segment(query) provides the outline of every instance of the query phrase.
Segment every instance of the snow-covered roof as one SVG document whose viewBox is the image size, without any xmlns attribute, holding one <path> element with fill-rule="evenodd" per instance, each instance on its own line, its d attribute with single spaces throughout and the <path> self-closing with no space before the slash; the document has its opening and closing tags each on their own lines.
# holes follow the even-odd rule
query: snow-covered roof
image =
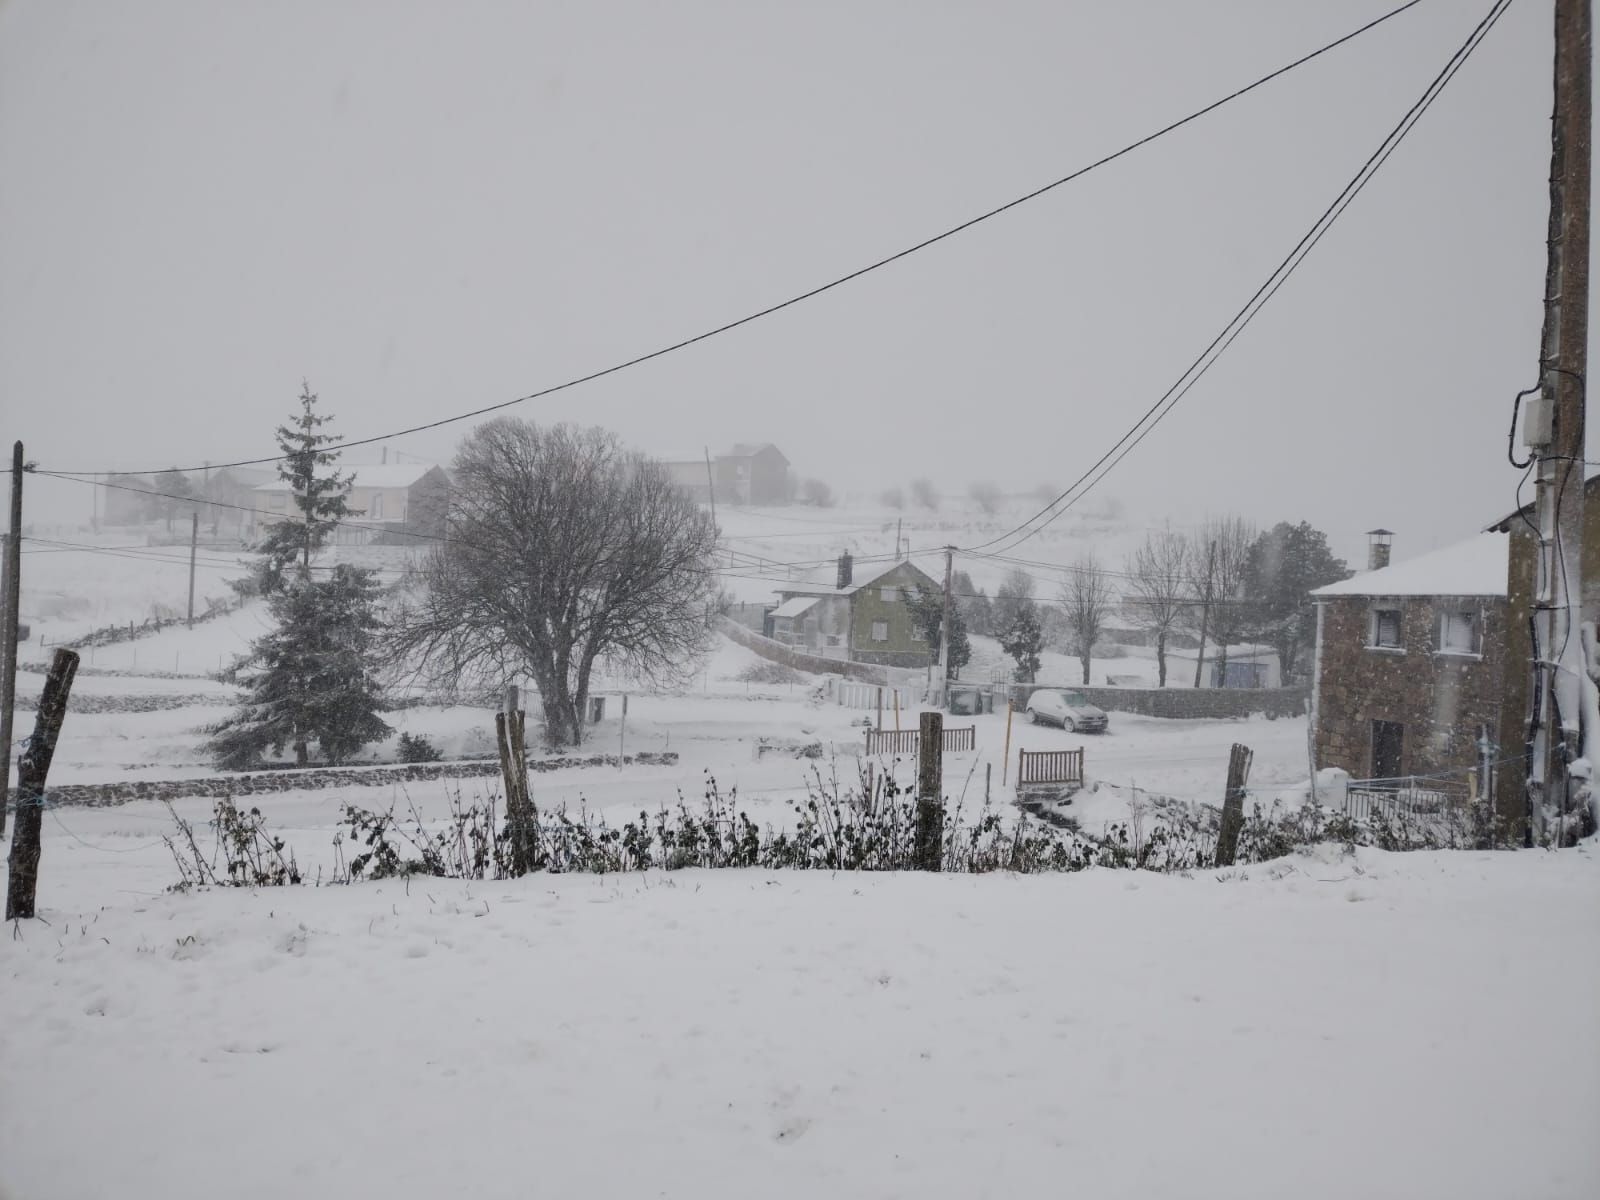
<svg viewBox="0 0 1600 1200">
<path fill-rule="evenodd" d="M 830 596 L 848 596 L 874 584 L 885 576 L 906 564 L 905 560 L 880 565 L 875 570 L 870 566 L 863 570 L 858 560 L 856 565 L 852 584 L 842 588 L 836 586 L 837 568 L 833 563 L 815 572 L 810 580 L 803 579 L 794 581 L 775 589 L 780 593 L 817 597 Z"/>
<path fill-rule="evenodd" d="M 775 618 L 790 618 L 799 617 L 818 603 L 818 597 L 810 596 L 796 596 L 780 604 L 770 615 Z"/>
<path fill-rule="evenodd" d="M 351 477 L 353 487 L 368 489 L 396 489 L 410 487 L 434 468 L 433 464 L 381 464 L 340 468 L 344 473 Z M 258 486 L 253 490 L 264 492 L 290 491 L 290 485 L 285 481 L 280 479 Z"/>
<path fill-rule="evenodd" d="M 1508 538 L 1504 533 L 1487 532 L 1432 552 L 1317 589 L 1311 593 L 1315 597 L 1361 596 L 1506 596 L 1508 591 Z"/>
</svg>

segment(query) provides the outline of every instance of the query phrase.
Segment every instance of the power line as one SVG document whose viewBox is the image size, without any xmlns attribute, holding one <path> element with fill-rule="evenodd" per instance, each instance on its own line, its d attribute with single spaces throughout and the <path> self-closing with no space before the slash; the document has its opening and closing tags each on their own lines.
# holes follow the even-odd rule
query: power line
<svg viewBox="0 0 1600 1200">
<path fill-rule="evenodd" d="M 963 551 L 972 554 L 1013 538 L 1004 549 L 1011 549 L 1037 535 L 1097 485 L 1165 417 L 1209 369 L 1305 259 L 1406 136 L 1512 2 L 1496 0 L 1489 11 L 1412 106 L 1313 225 L 1250 298 L 1182 374 L 1097 461 L 1051 503 L 1009 531 Z"/>
<path fill-rule="evenodd" d="M 1339 47 L 1414 7 L 1420 0 L 1408 1 L 1321 47 L 1092 162 L 1027 193 L 850 272 L 764 308 L 688 338 L 589 373 L 515 398 L 399 430 L 336 443 L 341 450 L 414 434 L 482 416 L 592 382 L 718 336 L 811 299 L 939 243 L 1050 192 L 1155 141 Z M 283 460 L 287 454 L 207 464 L 212 469 L 263 465 Z M 57 474 L 87 475 L 95 472 L 71 471 Z M 188 468 L 159 468 L 154 469 L 202 470 L 200 466 Z"/>
</svg>

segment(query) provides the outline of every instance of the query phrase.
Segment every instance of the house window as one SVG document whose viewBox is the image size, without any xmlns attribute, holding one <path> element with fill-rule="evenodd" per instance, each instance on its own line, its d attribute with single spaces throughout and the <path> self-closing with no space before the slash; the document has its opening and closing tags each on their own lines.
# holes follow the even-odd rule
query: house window
<svg viewBox="0 0 1600 1200">
<path fill-rule="evenodd" d="M 1439 646 L 1440 652 L 1447 654 L 1476 655 L 1480 653 L 1481 644 L 1479 639 L 1480 625 L 1478 614 L 1471 611 L 1447 611 L 1441 614 Z"/>
<path fill-rule="evenodd" d="M 899 599 L 898 588 L 892 585 L 880 587 L 880 600 L 886 603 L 894 603 Z"/>
<path fill-rule="evenodd" d="M 370 516 L 375 519 L 383 519 L 383 495 L 380 493 L 375 493 L 372 498 L 370 508 Z"/>
<path fill-rule="evenodd" d="M 871 631 L 871 640 L 875 642 L 885 642 L 889 640 L 888 621 L 873 621 Z"/>
<path fill-rule="evenodd" d="M 1388 608 L 1376 608 L 1372 610 L 1369 644 L 1373 648 L 1396 649 L 1402 648 L 1402 633 L 1401 610 L 1395 606 Z"/>
</svg>

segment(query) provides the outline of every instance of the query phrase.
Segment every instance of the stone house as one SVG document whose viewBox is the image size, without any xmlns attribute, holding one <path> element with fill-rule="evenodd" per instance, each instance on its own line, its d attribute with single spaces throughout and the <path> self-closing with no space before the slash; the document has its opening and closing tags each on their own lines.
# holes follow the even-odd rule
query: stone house
<svg viewBox="0 0 1600 1200">
<path fill-rule="evenodd" d="M 1406 562 L 1386 566 L 1388 541 L 1374 547 L 1373 570 L 1313 591 L 1318 613 L 1310 715 L 1317 768 L 1340 767 L 1356 779 L 1395 780 L 1410 777 L 1447 777 L 1463 787 L 1480 761 L 1480 740 L 1499 738 L 1508 709 L 1503 686 L 1507 668 L 1509 537 L 1492 531 Z"/>
<path fill-rule="evenodd" d="M 442 537 L 448 502 L 449 478 L 441 468 L 430 464 L 382 464 L 344 468 L 352 483 L 348 504 L 353 515 L 335 530 L 332 540 L 338 545 L 391 541 L 401 544 L 415 544 L 419 538 Z M 255 508 L 252 536 L 283 520 L 294 519 L 298 514 L 288 482 L 279 479 L 254 487 Z"/>
<path fill-rule="evenodd" d="M 857 577 L 852 557 L 847 552 L 839 557 L 832 581 L 796 583 L 778 589 L 781 603 L 767 615 L 768 636 L 809 653 L 827 658 L 901 668 L 925 668 L 931 661 L 929 642 L 921 635 L 906 599 L 908 591 L 940 592 L 942 587 L 927 574 L 909 562 L 878 565 Z"/>
<path fill-rule="evenodd" d="M 711 497 L 710 479 L 715 481 L 715 498 L 719 503 L 766 506 L 787 504 L 788 500 L 789 461 L 772 443 L 753 444 L 738 444 L 713 456 L 709 467 L 704 457 L 682 455 L 661 459 L 671 479 L 702 503 Z"/>
</svg>

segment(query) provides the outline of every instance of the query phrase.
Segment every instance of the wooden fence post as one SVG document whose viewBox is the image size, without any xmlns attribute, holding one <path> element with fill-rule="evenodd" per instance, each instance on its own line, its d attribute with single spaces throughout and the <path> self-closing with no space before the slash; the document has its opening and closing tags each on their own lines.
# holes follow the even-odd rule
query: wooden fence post
<svg viewBox="0 0 1600 1200">
<path fill-rule="evenodd" d="M 511 871 L 514 876 L 520 876 L 532 870 L 534 865 L 534 820 L 528 793 L 525 753 L 525 714 L 518 705 L 518 689 L 513 685 L 506 687 L 503 710 L 496 714 L 496 732 L 506 798 L 506 815 L 511 844 Z"/>
<path fill-rule="evenodd" d="M 6 920 L 33 918 L 41 849 L 42 816 L 46 780 L 59 734 L 63 724 L 72 683 L 79 663 L 79 654 L 67 649 L 56 649 L 36 715 L 35 730 L 18 765 L 15 820 L 9 857 Z"/>
<path fill-rule="evenodd" d="M 1231 866 L 1235 862 L 1239 837 L 1242 829 L 1245 789 L 1253 754 L 1248 748 L 1240 744 L 1233 744 L 1230 755 L 1228 776 L 1215 861 L 1215 867 Z"/>
<path fill-rule="evenodd" d="M 1011 732 L 1014 707 L 1012 700 L 1008 696 L 1007 705 L 1007 717 L 1004 748 L 1002 759 L 1003 772 L 1002 785 L 1006 785 L 1008 777 L 1009 759 L 1009 749 L 1011 742 Z"/>
<path fill-rule="evenodd" d="M 920 870 L 939 871 L 941 866 L 943 822 L 942 777 L 943 731 L 942 713 L 935 711 L 921 713 L 916 826 L 914 845 L 914 865 Z"/>
</svg>

